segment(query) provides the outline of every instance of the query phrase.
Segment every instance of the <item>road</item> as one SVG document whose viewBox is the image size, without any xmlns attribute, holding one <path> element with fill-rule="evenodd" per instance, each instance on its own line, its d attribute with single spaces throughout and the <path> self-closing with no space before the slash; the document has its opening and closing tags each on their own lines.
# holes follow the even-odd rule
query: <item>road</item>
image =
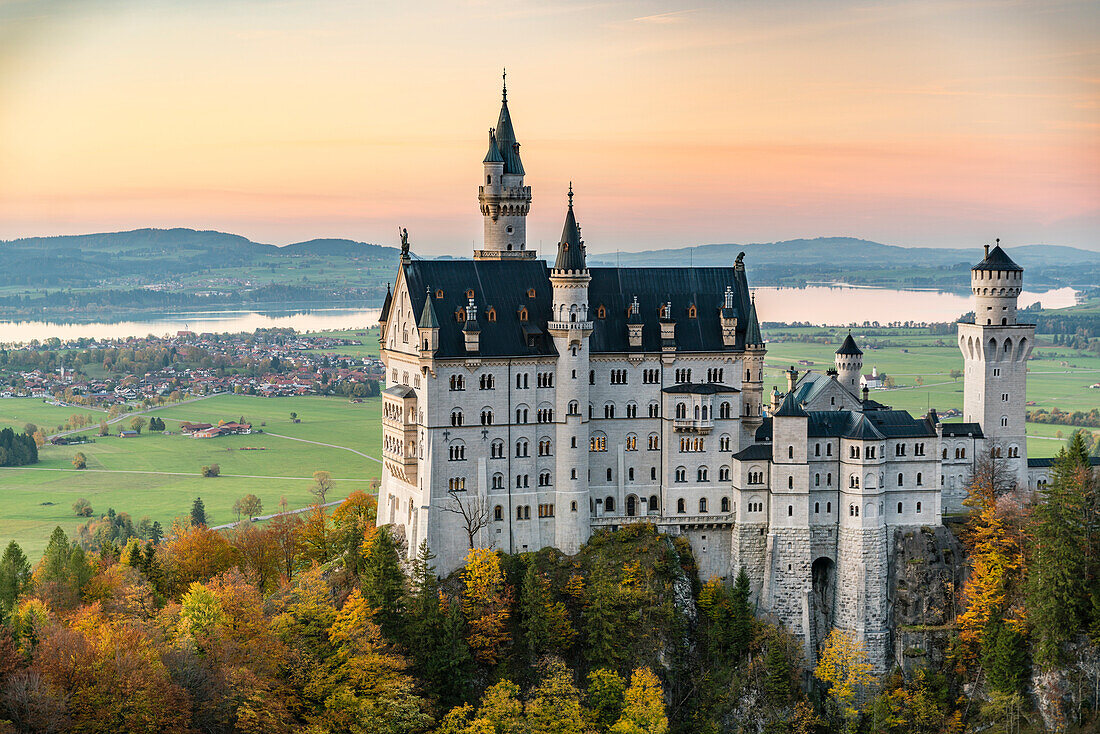
<svg viewBox="0 0 1100 734">
<path fill-rule="evenodd" d="M 277 517 L 303 513 L 312 510 L 314 505 L 283 512 L 251 517 L 252 522 L 268 520 Z M 210 530 L 220 530 L 232 528 L 245 521 L 242 520 L 211 527 Z M 326 503 L 322 507 L 329 507 L 341 504 L 345 500 L 340 500 Z"/>
<path fill-rule="evenodd" d="M 200 475 L 196 472 L 173 472 L 141 470 L 74 469 L 62 468 L 21 466 L 23 467 L 0 467 L 0 471 L 27 471 L 93 473 L 113 473 L 194 477 Z M 264 475 L 247 475 L 220 473 L 219 478 L 243 478 L 258 479 L 314 481 L 314 477 L 272 476 Z M 335 482 L 369 482 L 371 479 L 337 478 L 331 478 Z"/>
<path fill-rule="evenodd" d="M 317 445 L 334 448 L 351 452 L 380 464 L 382 463 L 380 459 L 366 454 L 352 448 L 338 445 L 320 442 L 278 434 L 272 433 L 268 431 L 264 434 L 271 436 Z"/>
</svg>

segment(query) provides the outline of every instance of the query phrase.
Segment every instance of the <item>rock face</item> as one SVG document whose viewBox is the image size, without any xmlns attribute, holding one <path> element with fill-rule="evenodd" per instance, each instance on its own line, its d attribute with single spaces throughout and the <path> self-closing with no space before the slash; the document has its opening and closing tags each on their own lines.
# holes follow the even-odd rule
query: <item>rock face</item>
<svg viewBox="0 0 1100 734">
<path fill-rule="evenodd" d="M 889 573 L 889 593 L 890 615 L 894 632 L 894 662 L 908 674 L 920 667 L 943 665 L 947 643 L 952 632 L 956 614 L 955 593 L 962 585 L 965 562 L 963 545 L 948 527 L 925 527 L 898 529 L 893 535 Z"/>
</svg>

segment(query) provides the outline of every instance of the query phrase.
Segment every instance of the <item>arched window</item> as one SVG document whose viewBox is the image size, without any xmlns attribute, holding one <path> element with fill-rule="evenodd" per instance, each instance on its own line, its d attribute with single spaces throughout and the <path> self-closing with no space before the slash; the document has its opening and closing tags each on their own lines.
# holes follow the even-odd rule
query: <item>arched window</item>
<svg viewBox="0 0 1100 734">
<path fill-rule="evenodd" d="M 504 476 L 500 473 L 495 473 L 492 478 L 492 489 L 504 489 Z"/>
<path fill-rule="evenodd" d="M 788 449 L 788 457 L 789 459 L 793 459 L 793 446 L 789 446 Z"/>
<path fill-rule="evenodd" d="M 730 501 L 728 497 L 722 497 L 720 503 L 720 511 L 727 514 L 730 510 Z"/>
<path fill-rule="evenodd" d="M 730 450 L 731 438 L 728 434 L 724 434 L 719 438 L 720 451 L 726 452 Z"/>
<path fill-rule="evenodd" d="M 708 469 L 705 465 L 698 468 L 697 475 L 697 482 L 704 482 L 708 481 Z"/>
<path fill-rule="evenodd" d="M 675 409 L 675 418 L 678 420 L 682 420 L 686 419 L 686 405 L 683 403 L 677 403 Z"/>
<path fill-rule="evenodd" d="M 722 466 L 719 470 L 719 481 L 724 482 L 730 481 L 730 468 L 727 466 Z"/>
<path fill-rule="evenodd" d="M 499 459 L 504 458 L 504 442 L 499 439 L 494 439 L 491 444 L 491 459 Z"/>
<path fill-rule="evenodd" d="M 516 449 L 516 457 L 527 457 L 529 454 L 529 444 L 527 439 L 518 439 L 515 445 Z"/>
<path fill-rule="evenodd" d="M 899 515 L 903 513 L 903 503 L 898 501 L 897 506 L 897 512 Z"/>
<path fill-rule="evenodd" d="M 607 450 L 606 445 L 607 440 L 606 435 L 601 432 L 598 432 L 591 435 L 590 440 L 590 452 L 603 452 Z"/>
<path fill-rule="evenodd" d="M 827 502 L 826 508 L 826 512 L 827 514 L 831 514 L 831 502 Z"/>
<path fill-rule="evenodd" d="M 793 476 L 789 476 L 788 479 L 788 487 L 789 489 L 793 489 Z"/>
<path fill-rule="evenodd" d="M 648 437 L 647 444 L 649 450 L 655 451 L 660 449 L 660 442 L 659 435 L 655 433 L 651 433 Z"/>
<path fill-rule="evenodd" d="M 789 505 L 788 508 L 788 515 L 789 517 L 793 516 L 793 505 Z"/>
<path fill-rule="evenodd" d="M 625 442 L 625 451 L 637 451 L 637 435 L 632 433 L 627 435 Z"/>
<path fill-rule="evenodd" d="M 704 513 L 708 512 L 707 498 L 703 497 L 705 498 L 700 498 L 699 503 L 699 512 Z"/>
<path fill-rule="evenodd" d="M 463 414 L 461 410 L 456 409 L 451 412 L 451 426 L 463 426 Z"/>
<path fill-rule="evenodd" d="M 722 402 L 720 405 L 720 419 L 729 419 L 731 416 L 731 407 L 729 402 Z"/>
<path fill-rule="evenodd" d="M 494 509 L 494 520 L 498 522 L 503 521 L 503 509 L 501 505 L 496 505 Z"/>
<path fill-rule="evenodd" d="M 921 502 L 917 502 L 916 505 L 916 513 L 921 513 Z"/>
<path fill-rule="evenodd" d="M 681 483 L 686 481 L 686 467 L 677 467 L 675 470 L 675 482 Z"/>
<path fill-rule="evenodd" d="M 481 415 L 481 425 L 493 425 L 493 411 L 487 408 L 482 410 Z"/>
<path fill-rule="evenodd" d="M 606 512 L 610 512 L 614 511 L 615 507 L 615 500 L 613 496 L 609 496 L 605 499 L 604 508 Z"/>
<path fill-rule="evenodd" d="M 899 487 L 903 486 L 903 475 L 902 473 L 898 473 L 897 478 L 897 486 Z"/>
<path fill-rule="evenodd" d="M 579 415 L 579 405 L 578 401 L 569 401 L 568 408 L 568 415 L 575 416 Z"/>
<path fill-rule="evenodd" d="M 916 475 L 916 485 L 918 486 L 922 486 L 922 473 L 918 472 Z"/>
</svg>

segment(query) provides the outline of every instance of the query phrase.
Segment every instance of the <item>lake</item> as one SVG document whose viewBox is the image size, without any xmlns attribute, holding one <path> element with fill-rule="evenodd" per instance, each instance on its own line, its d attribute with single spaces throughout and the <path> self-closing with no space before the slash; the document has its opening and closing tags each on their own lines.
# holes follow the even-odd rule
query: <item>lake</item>
<svg viewBox="0 0 1100 734">
<path fill-rule="evenodd" d="M 367 328 L 377 323 L 380 309 L 333 308 L 313 309 L 248 311 L 244 310 L 166 313 L 137 317 L 131 320 L 75 323 L 58 320 L 22 321 L 0 321 L 0 343 L 13 343 L 55 337 L 65 340 L 86 337 L 97 339 L 172 335 L 181 330 L 220 333 L 250 332 L 260 328 L 290 327 L 302 331 L 318 331 Z M 883 323 L 902 321 L 933 322 L 953 321 L 972 309 L 971 297 L 965 295 L 931 290 L 903 290 L 859 287 L 847 285 L 823 285 L 800 288 L 763 287 L 754 289 L 760 321 L 807 322 L 819 325 L 842 325 L 872 321 Z M 1018 301 L 1021 308 L 1039 301 L 1045 308 L 1064 308 L 1075 304 L 1075 291 L 1071 287 L 1041 292 L 1024 292 Z"/>
</svg>

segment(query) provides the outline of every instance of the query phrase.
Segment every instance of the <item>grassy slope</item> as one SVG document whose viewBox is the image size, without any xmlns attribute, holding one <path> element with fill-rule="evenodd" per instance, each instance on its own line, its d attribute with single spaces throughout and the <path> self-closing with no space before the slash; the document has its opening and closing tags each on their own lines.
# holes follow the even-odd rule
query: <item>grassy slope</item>
<svg viewBox="0 0 1100 734">
<path fill-rule="evenodd" d="M 0 469 L 0 490 L 4 497 L 4 509 L 0 524 L 0 544 L 15 538 L 34 559 L 41 553 L 50 532 L 57 524 L 72 534 L 82 523 L 71 511 L 73 500 L 86 496 L 98 513 L 110 507 L 130 513 L 136 520 L 147 515 L 167 526 L 175 517 L 187 514 L 194 498 L 201 495 L 213 522 L 233 521 L 232 506 L 236 499 L 249 492 L 259 495 L 266 509 L 274 511 L 283 495 L 293 508 L 309 504 L 313 470 L 329 470 L 338 481 L 330 499 L 338 499 L 357 489 L 368 489 L 370 478 L 381 476 L 379 463 L 347 451 L 264 434 L 204 440 L 145 433 L 137 439 L 98 438 L 94 445 L 42 448 L 40 463 L 31 469 Z M 213 422 L 244 417 L 256 426 L 266 421 L 265 431 L 346 447 L 377 457 L 380 444 L 380 402 L 376 399 L 353 405 L 343 399 L 318 397 L 275 399 L 241 396 L 222 396 L 191 404 L 158 409 L 172 431 L 180 420 Z M 78 450 L 87 456 L 89 469 L 165 472 L 178 472 L 183 475 L 60 471 L 42 471 L 46 469 L 72 470 L 71 459 Z M 29 400 L 0 401 L 4 416 L 23 413 L 33 406 Z M 223 476 L 205 480 L 198 474 L 202 465 L 219 463 Z M 230 474 L 287 477 L 291 479 L 260 479 L 224 476 Z M 289 418 L 289 411 L 299 412 L 302 422 L 294 425 Z M 264 451 L 241 451 L 245 447 L 266 447 Z"/>
</svg>

